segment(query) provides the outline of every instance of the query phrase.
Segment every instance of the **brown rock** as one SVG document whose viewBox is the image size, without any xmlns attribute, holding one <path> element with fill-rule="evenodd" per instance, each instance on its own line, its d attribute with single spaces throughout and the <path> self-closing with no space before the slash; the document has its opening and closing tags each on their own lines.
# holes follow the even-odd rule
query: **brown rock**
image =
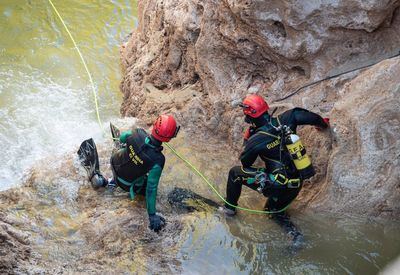
<svg viewBox="0 0 400 275">
<path fill-rule="evenodd" d="M 324 201 L 324 205 L 328 204 L 333 208 L 343 211 L 350 209 L 354 212 L 372 215 L 398 215 L 400 210 L 399 200 L 400 172 L 398 168 L 400 164 L 400 115 L 399 111 L 400 101 L 399 96 L 400 88 L 398 80 L 400 73 L 400 57 L 393 60 L 382 62 L 363 73 L 350 82 L 341 92 L 341 96 L 335 104 L 331 118 L 334 123 L 333 133 L 334 139 L 333 149 L 328 161 L 330 166 L 327 179 L 331 186 L 318 198 Z M 335 196 L 334 189 L 339 188 L 344 190 L 342 196 Z"/>
<path fill-rule="evenodd" d="M 288 94 L 294 89 L 315 80 L 383 59 L 399 51 L 400 39 L 400 0 L 377 1 L 305 1 L 205 0 L 165 1 L 148 0 L 139 2 L 139 27 L 121 50 L 125 73 L 121 84 L 124 100 L 121 109 L 122 114 L 143 119 L 149 124 L 161 112 L 173 112 L 187 132 L 206 139 L 211 136 L 216 136 L 236 149 L 240 148 L 244 124 L 241 112 L 232 106 L 249 93 L 259 93 L 267 97 L 270 103 Z M 317 132 L 306 127 L 300 131 L 317 168 L 317 174 L 311 182 L 306 184 L 300 198 L 303 205 L 317 206 L 334 211 L 344 212 L 348 211 L 371 215 L 388 215 L 399 217 L 400 210 L 396 203 L 399 185 L 398 162 L 399 140 L 398 85 L 398 59 L 391 59 L 363 72 L 349 73 L 304 90 L 284 102 L 279 111 L 285 110 L 289 105 L 303 107 L 332 118 L 333 129 L 332 135 Z M 153 91 L 148 92 L 149 85 L 153 87 Z M 184 88 L 191 84 L 190 91 Z M 194 93 L 193 97 L 184 95 Z"/>
</svg>

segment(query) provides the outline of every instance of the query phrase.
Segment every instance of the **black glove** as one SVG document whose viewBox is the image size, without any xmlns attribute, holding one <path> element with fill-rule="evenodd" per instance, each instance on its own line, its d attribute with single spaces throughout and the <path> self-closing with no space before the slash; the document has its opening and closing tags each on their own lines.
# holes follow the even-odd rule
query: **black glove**
<svg viewBox="0 0 400 275">
<path fill-rule="evenodd" d="M 248 127 L 245 131 L 243 135 L 245 141 L 246 141 L 255 133 L 256 129 L 254 126 L 249 126 L 251 127 Z"/>
<path fill-rule="evenodd" d="M 165 219 L 162 217 L 156 214 L 152 214 L 150 215 L 149 216 L 149 220 L 150 224 L 149 227 L 150 229 L 155 231 L 156 232 L 160 231 L 165 225 Z"/>
<path fill-rule="evenodd" d="M 247 142 L 250 137 L 255 133 L 256 129 L 255 127 L 251 126 L 249 127 L 245 130 L 245 131 L 243 135 L 244 140 L 243 141 L 243 145 L 246 145 Z"/>
</svg>

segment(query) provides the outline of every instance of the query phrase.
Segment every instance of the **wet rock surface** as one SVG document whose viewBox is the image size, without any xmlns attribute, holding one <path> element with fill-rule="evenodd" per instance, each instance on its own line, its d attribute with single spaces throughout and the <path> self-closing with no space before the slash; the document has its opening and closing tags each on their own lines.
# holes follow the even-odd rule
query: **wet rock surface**
<svg viewBox="0 0 400 275">
<path fill-rule="evenodd" d="M 326 182 L 331 184 L 326 185 L 327 189 L 322 191 L 318 196 L 322 199 L 324 204 L 340 211 L 347 211 L 354 208 L 360 213 L 365 214 L 397 217 L 400 212 L 399 198 L 400 182 L 400 172 L 398 168 L 400 164 L 400 118 L 399 105 L 400 85 L 398 77 L 400 73 L 400 58 L 382 62 L 361 74 L 346 84 L 344 88 L 340 90 L 340 98 L 336 101 L 330 116 L 334 122 L 332 132 L 333 143 L 332 150 L 327 161 L 329 165 Z"/>
<path fill-rule="evenodd" d="M 0 193 L 0 270 L 2 274 L 11 273 L 44 273 L 59 274 L 67 272 L 90 273 L 175 273 L 181 271 L 181 258 L 176 255 L 183 242 L 181 232 L 187 228 L 187 221 L 197 220 L 198 213 L 207 211 L 214 212 L 217 203 L 203 196 L 212 195 L 198 179 L 187 181 L 193 176 L 168 150 L 166 153 L 168 161 L 158 191 L 157 208 L 167 221 L 166 227 L 158 234 L 148 229 L 148 219 L 144 197 L 137 195 L 135 201 L 131 201 L 127 193 L 118 188 L 113 191 L 106 189 L 93 190 L 87 180 L 86 171 L 81 167 L 76 154 L 72 152 L 61 159 L 46 159 L 39 163 L 26 175 L 23 186 Z M 107 176 L 111 176 L 108 162 L 113 145 L 110 141 L 96 144 L 99 151 L 101 171 Z M 216 157 L 215 153 L 203 154 L 195 162 L 193 153 L 189 158 L 203 169 L 206 164 L 205 159 Z M 189 147 L 182 147 L 181 139 L 178 148 L 184 153 L 190 152 Z M 199 185 L 198 194 L 189 190 L 194 184 Z M 212 175 L 218 171 L 213 171 L 207 175 Z"/>
<path fill-rule="evenodd" d="M 168 1 L 147 0 L 139 2 L 139 27 L 121 50 L 123 67 L 125 72 L 121 87 L 125 97 L 121 110 L 124 115 L 140 116 L 150 123 L 159 110 L 170 110 L 182 115 L 182 122 L 193 131 L 199 128 L 208 132 L 221 135 L 229 141 L 238 142 L 236 123 L 240 112 L 232 108 L 231 103 L 242 98 L 245 94 L 257 92 L 266 95 L 270 102 L 282 97 L 301 85 L 328 75 L 384 58 L 399 51 L 400 14 L 399 9 L 400 1 L 313 1 L 254 1 L 250 0 L 214 1 L 210 0 Z M 150 84 L 160 90 L 158 98 L 169 97 L 166 101 L 157 101 L 145 87 Z M 199 122 L 201 126 L 194 127 L 193 122 Z M 185 89 L 190 91 L 178 92 Z"/>
<path fill-rule="evenodd" d="M 24 232 L 15 228 L 21 222 L 17 220 L 12 220 L 4 214 L 6 213 L 0 212 L 0 248 L 0 272 L 4 274 L 13 270 L 22 272 L 27 270 L 19 267 L 22 263 L 29 260 L 31 255 L 31 251 L 29 239 L 28 235 Z"/>
<path fill-rule="evenodd" d="M 190 135 L 199 140 L 217 137 L 223 143 L 238 151 L 242 143 L 242 132 L 245 125 L 240 109 L 234 107 L 247 93 L 258 93 L 264 95 L 272 106 L 278 107 L 278 113 L 294 106 L 302 107 L 331 118 L 332 128 L 327 132 L 319 132 L 310 127 L 299 130 L 315 165 L 318 174 L 305 187 L 299 197 L 300 205 L 339 213 L 350 212 L 362 215 L 398 218 L 400 213 L 398 203 L 398 160 L 399 143 L 398 80 L 399 58 L 393 58 L 366 69 L 346 74 L 303 90 L 297 94 L 283 101 L 276 101 L 303 85 L 335 74 L 382 60 L 399 52 L 400 48 L 400 1 L 242 1 L 238 0 L 216 1 L 210 0 L 164 1 L 147 0 L 139 3 L 139 27 L 121 48 L 124 76 L 120 86 L 125 98 L 121 110 L 123 115 L 140 117 L 149 125 L 159 112 L 173 112 Z"/>
</svg>

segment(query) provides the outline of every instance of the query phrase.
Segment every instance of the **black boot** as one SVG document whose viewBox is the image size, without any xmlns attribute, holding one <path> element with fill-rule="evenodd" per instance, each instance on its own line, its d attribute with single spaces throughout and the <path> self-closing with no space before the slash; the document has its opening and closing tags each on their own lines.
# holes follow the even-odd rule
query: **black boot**
<svg viewBox="0 0 400 275">
<path fill-rule="evenodd" d="M 108 183 L 107 179 L 102 176 L 101 174 L 97 173 L 91 178 L 91 180 L 90 181 L 92 186 L 95 190 L 101 187 L 106 187 Z"/>
</svg>

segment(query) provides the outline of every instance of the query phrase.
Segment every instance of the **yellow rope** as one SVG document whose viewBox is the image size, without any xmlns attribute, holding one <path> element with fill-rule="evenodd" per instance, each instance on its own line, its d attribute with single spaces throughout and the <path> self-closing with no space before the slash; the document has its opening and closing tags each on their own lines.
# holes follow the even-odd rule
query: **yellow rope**
<svg viewBox="0 0 400 275">
<path fill-rule="evenodd" d="M 97 96 L 93 79 L 83 56 L 72 35 L 64 21 L 62 17 L 55 6 L 51 0 L 48 0 L 58 17 L 62 23 L 65 29 L 73 43 L 77 51 L 86 71 L 90 81 L 93 94 L 96 111 L 97 118 L 99 125 L 103 132 L 104 132 L 102 125 L 101 119 L 100 119 L 98 103 Z"/>
<path fill-rule="evenodd" d="M 209 180 L 193 165 L 186 159 L 182 156 L 173 148 L 167 143 L 164 143 L 166 147 L 167 147 L 180 159 L 194 172 L 199 176 L 202 178 L 202 179 L 224 203 L 228 205 L 237 209 L 257 214 L 275 214 L 280 213 L 284 211 L 290 206 L 291 202 L 285 207 L 279 210 L 275 211 L 256 210 L 242 207 L 238 206 L 236 206 L 230 203 L 223 197 Z"/>
<path fill-rule="evenodd" d="M 213 185 L 199 170 L 186 159 L 182 156 L 173 148 L 169 144 L 165 143 L 166 146 L 180 159 L 193 171 L 202 178 L 202 179 L 213 191 L 223 202 L 232 207 L 245 211 L 252 213 L 263 214 L 272 214 L 279 213 L 285 211 L 289 207 L 290 203 L 282 209 L 277 211 L 269 211 L 257 210 L 236 206 L 226 201 L 224 198 L 217 190 Z M 95 105 L 97 117 L 99 124 L 100 128 L 103 130 L 99 112 L 97 97 L 93 80 L 91 74 L 89 70 L 82 54 L 73 37 L 65 23 L 62 17 L 55 6 L 51 0 L 48 0 L 57 15 L 62 23 L 65 29 L 73 43 L 77 51 L 86 71 L 90 81 L 94 98 Z"/>
</svg>

